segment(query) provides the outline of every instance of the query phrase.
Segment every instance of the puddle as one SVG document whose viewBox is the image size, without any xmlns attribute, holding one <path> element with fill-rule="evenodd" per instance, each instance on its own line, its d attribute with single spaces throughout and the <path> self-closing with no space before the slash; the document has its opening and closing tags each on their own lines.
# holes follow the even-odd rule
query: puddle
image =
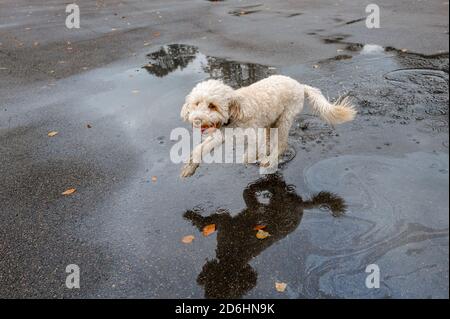
<svg viewBox="0 0 450 319">
<path fill-rule="evenodd" d="M 318 62 L 319 69 L 317 73 L 324 74 L 332 72 L 334 79 L 341 78 L 346 74 L 353 79 L 351 87 L 347 87 L 344 93 L 339 91 L 338 95 L 348 95 L 359 105 L 359 116 L 378 116 L 377 121 L 393 124 L 408 125 L 414 123 L 418 125 L 420 131 L 431 133 L 440 133 L 448 131 L 448 86 L 449 82 L 448 69 L 448 54 L 439 54 L 426 56 L 389 47 L 385 48 L 375 44 L 363 44 L 346 42 L 347 35 L 340 34 L 321 39 L 324 43 L 337 45 L 340 54 L 333 58 Z M 320 85 L 327 89 L 334 86 L 333 82 L 323 79 L 319 79 Z"/>
<path fill-rule="evenodd" d="M 196 47 L 182 44 L 165 45 L 142 57 L 59 81 L 54 94 L 28 95 L 33 102 L 24 118 L 40 119 L 42 125 L 24 130 L 3 129 L 0 138 L 7 137 L 4 171 L 9 185 L 18 185 L 26 191 L 5 201 L 13 212 L 23 208 L 21 204 L 42 203 L 39 212 L 26 212 L 51 217 L 40 220 L 39 227 L 28 227 L 28 236 L 55 254 L 47 260 L 48 268 L 57 269 L 68 246 L 74 245 L 73 256 L 95 255 L 97 246 L 105 258 L 90 258 L 91 287 L 78 293 L 83 297 L 119 297 L 160 298 L 242 297 L 249 298 L 325 298 L 448 297 L 448 283 L 441 281 L 448 273 L 448 134 L 448 79 L 448 55 L 429 57 L 346 42 L 346 35 L 337 35 L 330 43 L 340 42 L 340 57 L 314 68 L 312 63 L 278 68 L 206 55 Z M 201 165 L 194 177 L 182 181 L 179 177 L 181 165 L 172 163 L 169 157 L 171 146 L 170 133 L 173 128 L 185 126 L 179 115 L 184 98 L 196 83 L 211 78 L 221 79 L 233 87 L 248 85 L 275 73 L 287 75 L 318 88 L 332 100 L 343 94 L 351 96 L 360 113 L 354 122 L 332 128 L 307 112 L 296 119 L 289 136 L 289 149 L 280 165 L 282 173 L 261 179 L 257 166 L 210 164 Z M 365 289 L 365 265 L 378 263 L 386 280 L 380 289 Z M 42 291 L 41 281 L 48 273 L 34 280 L 37 262 L 23 265 L 21 283 L 32 283 L 32 292 Z M 58 227 L 64 221 L 62 236 L 71 230 L 70 245 L 58 246 L 60 236 L 47 238 L 42 229 Z M 29 159 L 39 159 L 31 172 L 43 180 L 38 185 L 27 188 Z M 253 227 L 262 223 L 271 236 L 263 240 L 256 239 Z M 204 223 L 215 223 L 218 231 L 209 237 L 202 237 L 201 230 Z M 78 190 L 74 197 L 61 199 L 59 193 L 72 183 Z M 35 254 L 18 246 L 12 253 L 30 260 Z M 276 281 L 286 282 L 289 286 L 283 296 L 273 288 Z M 19 113 L 17 105 L 9 105 L 3 121 Z M 180 242 L 185 235 L 196 235 L 190 246 Z M 60 132 L 57 138 L 48 140 L 46 133 L 54 129 Z M 346 204 L 348 208 L 344 217 L 332 218 L 333 212 L 341 212 Z M 43 197 L 57 202 L 48 208 Z M 7 244 L 18 242 L 14 232 Z M 307 203 L 318 192 L 316 201 Z M 53 285 L 44 290 L 53 293 Z M 66 290 L 62 296 L 73 296 Z"/>
<path fill-rule="evenodd" d="M 144 67 L 149 73 L 158 77 L 163 77 L 177 70 L 181 71 L 188 67 L 199 69 L 199 71 L 208 74 L 210 78 L 223 80 L 227 84 L 235 88 L 249 85 L 271 75 L 276 74 L 276 69 L 272 67 L 258 64 L 232 61 L 226 59 L 204 55 L 196 47 L 182 44 L 172 44 L 163 47 L 159 50 L 148 55 L 149 63 Z"/>
<path fill-rule="evenodd" d="M 149 73 L 158 77 L 162 77 L 166 76 L 176 70 L 182 70 L 188 66 L 197 56 L 199 52 L 197 48 L 192 46 L 176 44 L 172 44 L 163 47 L 158 51 L 148 54 L 147 56 L 149 59 L 149 63 L 143 67 L 149 72 Z"/>
<path fill-rule="evenodd" d="M 182 216 L 201 232 L 206 225 L 215 224 L 217 231 L 217 245 L 215 249 L 215 257 L 206 261 L 197 277 L 197 283 L 203 287 L 205 298 L 240 298 L 244 296 L 257 285 L 258 275 L 257 271 L 250 265 L 251 261 L 268 248 L 283 239 L 298 228 L 305 210 L 323 207 L 328 207 L 334 216 L 338 216 L 344 213 L 346 205 L 343 199 L 333 194 L 326 192 L 321 192 L 306 200 L 296 194 L 295 186 L 286 184 L 281 175 L 275 174 L 256 181 L 244 189 L 242 196 L 247 207 L 235 214 L 223 209 L 210 214 L 197 210 L 189 210 Z M 266 239 L 257 239 L 255 226 L 263 226 L 265 231 L 271 234 Z"/>
<path fill-rule="evenodd" d="M 316 163 L 305 171 L 305 180 L 311 190 L 339 190 L 341 196 L 352 202 L 352 207 L 346 218 L 352 219 L 352 225 L 340 234 L 335 233 L 333 240 L 342 246 L 333 251 L 333 261 L 318 267 L 313 267 L 302 285 L 316 287 L 316 278 L 327 279 L 328 284 L 321 288 L 323 292 L 336 287 L 342 295 L 353 296 L 367 296 L 366 287 L 357 283 L 365 277 L 361 274 L 366 266 L 376 260 L 380 268 L 390 273 L 389 278 L 383 276 L 383 285 L 374 293 L 378 298 L 400 296 L 405 292 L 410 296 L 417 295 L 446 294 L 449 286 L 436 284 L 431 277 L 437 278 L 444 275 L 448 270 L 448 248 L 443 248 L 446 252 L 445 257 L 440 249 L 429 243 L 448 241 L 448 154 L 436 154 L 416 152 L 408 154 L 400 158 L 378 155 L 370 156 L 352 155 L 323 160 Z M 405 255 L 410 249 L 428 247 L 421 253 L 409 256 Z M 321 234 L 312 234 L 318 245 L 327 245 Z M 361 270 L 350 273 L 348 268 L 349 264 L 357 264 Z M 325 255 L 334 248 L 323 249 L 321 254 Z M 317 296 L 311 289 L 309 297 Z M 352 255 L 350 263 L 343 261 Z M 426 275 L 428 268 L 435 268 Z M 352 212 L 360 212 L 357 218 Z"/>
</svg>

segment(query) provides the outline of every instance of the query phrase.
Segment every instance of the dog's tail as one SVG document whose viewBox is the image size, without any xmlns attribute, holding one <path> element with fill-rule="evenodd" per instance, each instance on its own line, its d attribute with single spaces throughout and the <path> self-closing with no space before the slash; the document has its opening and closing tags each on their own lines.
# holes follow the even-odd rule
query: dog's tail
<svg viewBox="0 0 450 319">
<path fill-rule="evenodd" d="M 357 113 L 354 107 L 351 103 L 348 97 L 340 100 L 334 103 L 330 103 L 323 95 L 319 89 L 310 86 L 304 85 L 305 96 L 306 96 L 312 107 L 314 112 L 320 116 L 323 120 L 330 124 L 339 124 L 344 123 L 350 121 L 354 119 Z"/>
</svg>

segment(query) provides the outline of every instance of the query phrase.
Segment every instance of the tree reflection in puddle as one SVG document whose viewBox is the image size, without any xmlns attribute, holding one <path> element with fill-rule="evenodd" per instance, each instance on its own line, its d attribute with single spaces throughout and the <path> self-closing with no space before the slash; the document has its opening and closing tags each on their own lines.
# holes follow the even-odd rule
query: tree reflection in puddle
<svg viewBox="0 0 450 319">
<path fill-rule="evenodd" d="M 302 218 L 304 209 L 328 207 L 334 216 L 342 215 L 345 211 L 346 207 L 344 200 L 336 195 L 328 192 L 321 192 L 305 202 L 295 191 L 295 186 L 287 185 L 280 174 L 274 174 L 260 179 L 246 188 L 242 194 L 247 207 L 234 217 L 227 210 L 220 210 L 206 217 L 202 216 L 200 211 L 189 210 L 183 216 L 201 231 L 206 225 L 215 224 L 217 231 L 217 239 L 216 258 L 206 262 L 196 281 L 205 288 L 205 298 L 241 298 L 255 286 L 257 281 L 257 272 L 248 264 L 251 260 L 273 244 L 295 231 L 299 225 Z M 264 239 L 257 239 L 255 229 L 256 225 L 265 225 L 264 229 L 271 235 Z"/>
<path fill-rule="evenodd" d="M 263 65 L 252 63 L 247 63 L 232 61 L 222 58 L 207 56 L 198 51 L 198 47 L 182 44 L 172 44 L 161 47 L 158 51 L 148 54 L 149 63 L 143 67 L 151 74 L 160 77 L 164 77 L 177 70 L 182 70 L 193 64 L 196 59 L 200 63 L 202 71 L 209 75 L 210 78 L 223 80 L 227 84 L 235 88 L 249 85 L 268 76 L 276 73 L 275 68 Z"/>
</svg>

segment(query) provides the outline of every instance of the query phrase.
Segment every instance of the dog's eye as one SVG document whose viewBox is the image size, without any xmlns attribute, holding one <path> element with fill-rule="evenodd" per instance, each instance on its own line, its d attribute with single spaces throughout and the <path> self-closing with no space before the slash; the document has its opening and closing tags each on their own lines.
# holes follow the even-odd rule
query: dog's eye
<svg viewBox="0 0 450 319">
<path fill-rule="evenodd" d="M 215 104 L 211 103 L 208 105 L 209 110 L 210 109 L 216 109 L 217 108 Z"/>
</svg>

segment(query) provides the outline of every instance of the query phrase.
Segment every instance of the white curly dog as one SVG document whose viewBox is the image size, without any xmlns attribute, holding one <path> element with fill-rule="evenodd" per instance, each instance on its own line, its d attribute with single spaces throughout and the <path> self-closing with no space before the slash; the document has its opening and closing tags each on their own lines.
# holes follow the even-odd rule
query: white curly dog
<svg viewBox="0 0 450 319">
<path fill-rule="evenodd" d="M 278 128 L 278 147 L 277 152 L 268 153 L 266 148 L 257 147 L 256 154 L 249 154 L 247 149 L 242 162 L 247 163 L 255 158 L 263 167 L 270 166 L 278 163 L 278 156 L 283 154 L 287 148 L 289 131 L 296 115 L 303 110 L 305 95 L 309 102 L 314 112 L 331 125 L 343 123 L 354 119 L 356 111 L 347 98 L 332 104 L 324 97 L 319 89 L 302 84 L 287 76 L 275 75 L 259 81 L 249 86 L 235 90 L 218 80 L 208 80 L 197 84 L 187 96 L 181 111 L 182 120 L 192 123 L 195 127 L 201 126 L 202 133 L 205 129 L 209 131 L 216 130 L 223 131 L 225 127 L 234 128 L 255 129 L 262 128 L 266 129 L 273 128 Z M 187 177 L 194 174 L 200 163 L 192 158 L 202 158 L 224 142 L 224 134 L 213 134 L 194 148 L 190 159 L 184 166 L 181 173 L 181 177 Z"/>
</svg>

